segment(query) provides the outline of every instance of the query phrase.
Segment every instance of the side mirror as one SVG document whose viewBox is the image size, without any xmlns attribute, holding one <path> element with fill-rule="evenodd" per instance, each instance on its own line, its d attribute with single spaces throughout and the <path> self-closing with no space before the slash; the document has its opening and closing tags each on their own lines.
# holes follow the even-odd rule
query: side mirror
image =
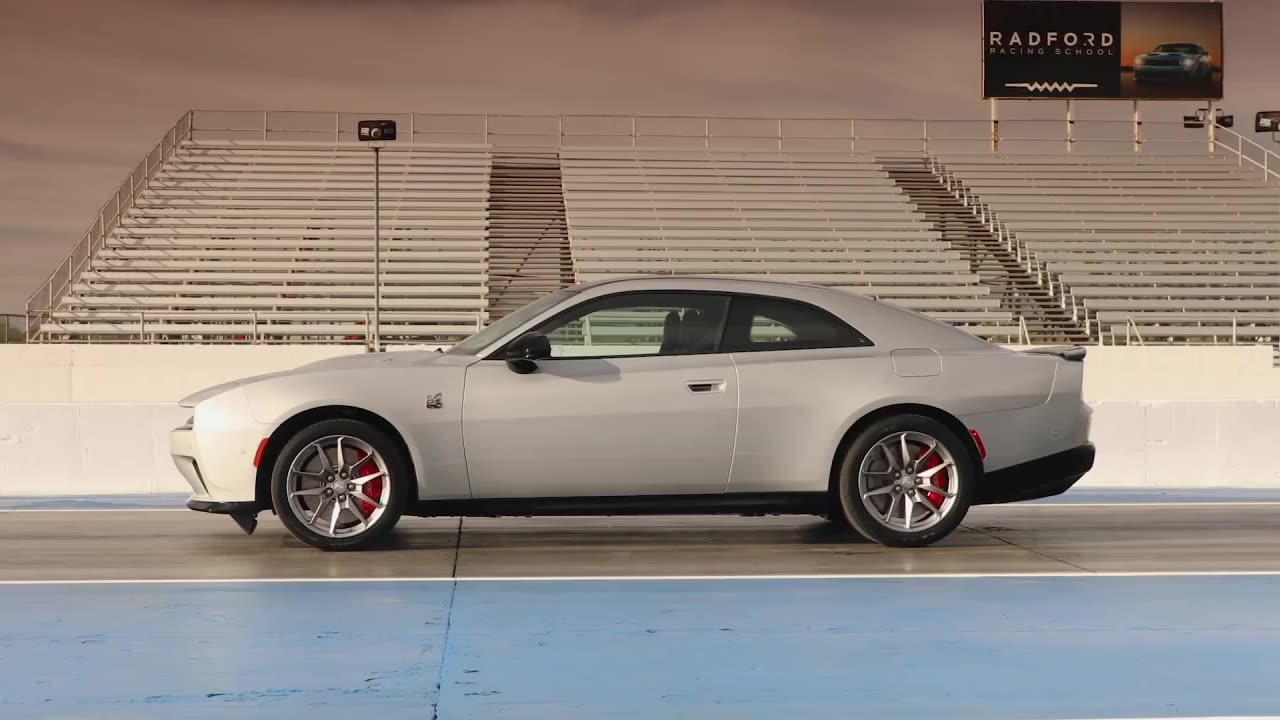
<svg viewBox="0 0 1280 720">
<path fill-rule="evenodd" d="M 507 365 L 514 372 L 521 374 L 530 374 L 538 368 L 536 361 L 551 358 L 551 344 L 547 337 L 542 333 L 531 332 L 519 337 L 508 346 L 504 354 Z"/>
</svg>

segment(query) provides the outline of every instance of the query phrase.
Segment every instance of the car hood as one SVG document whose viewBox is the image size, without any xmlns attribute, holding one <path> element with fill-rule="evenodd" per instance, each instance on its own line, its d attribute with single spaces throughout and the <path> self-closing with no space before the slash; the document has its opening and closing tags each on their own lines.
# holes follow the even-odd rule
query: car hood
<svg viewBox="0 0 1280 720">
<path fill-rule="evenodd" d="M 369 353 L 338 356 L 313 362 L 288 370 L 251 376 L 216 385 L 191 394 L 181 399 L 178 404 L 183 407 L 193 407 L 202 401 L 239 387 L 253 384 L 279 377 L 342 370 L 353 370 L 445 364 L 467 363 L 471 360 L 432 351 L 399 351 L 383 353 Z"/>
<path fill-rule="evenodd" d="M 371 353 L 345 355 L 316 361 L 285 372 L 294 373 L 336 369 L 350 369 L 384 367 L 390 366 L 396 367 L 434 363 L 445 357 L 443 353 L 431 351 L 400 351 L 399 352 Z"/>
</svg>

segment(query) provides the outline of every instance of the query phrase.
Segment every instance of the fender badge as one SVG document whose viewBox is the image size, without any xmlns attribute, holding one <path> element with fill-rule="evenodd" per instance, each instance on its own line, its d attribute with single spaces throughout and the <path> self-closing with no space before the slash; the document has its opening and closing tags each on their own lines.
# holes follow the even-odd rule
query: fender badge
<svg viewBox="0 0 1280 720">
<path fill-rule="evenodd" d="M 425 406 L 428 409 L 441 409 L 443 406 L 442 393 L 434 393 L 436 394 L 431 394 L 426 397 Z"/>
</svg>

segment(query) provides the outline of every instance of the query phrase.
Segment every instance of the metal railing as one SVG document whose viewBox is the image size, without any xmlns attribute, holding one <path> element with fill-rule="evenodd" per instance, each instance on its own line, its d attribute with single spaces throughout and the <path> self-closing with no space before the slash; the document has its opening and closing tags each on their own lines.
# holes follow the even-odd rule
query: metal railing
<svg viewBox="0 0 1280 720">
<path fill-rule="evenodd" d="M 399 137 L 394 146 L 458 144 L 529 148 L 561 148 L 764 150 L 800 152 L 991 152 L 994 138 L 1000 151 L 1076 151 L 1095 146 L 1099 149 L 1154 150 L 1169 148 L 1183 152 L 1196 145 L 1204 153 L 1206 138 L 1200 134 L 1187 132 L 1180 121 L 1144 121 L 1138 126 L 1130 120 L 1113 120 L 1001 119 L 996 133 L 990 119 L 952 119 L 694 116 L 369 113 L 279 110 L 259 111 L 192 110 L 193 139 L 208 141 L 332 143 L 356 142 L 358 120 L 374 117 L 397 121 Z"/>
<path fill-rule="evenodd" d="M 1273 179 L 1280 179 L 1280 154 L 1232 130 L 1225 128 L 1218 128 L 1218 133 L 1225 134 L 1225 140 L 1221 137 L 1215 138 L 1216 146 L 1236 157 L 1240 166 L 1245 168 L 1246 164 L 1262 171 L 1262 179 L 1269 182 Z"/>
<path fill-rule="evenodd" d="M 1124 314 L 1122 323 L 1118 313 L 1103 326 L 1103 321 L 1094 319 L 1098 326 L 1098 340 L 1100 344 L 1121 345 L 1144 345 L 1160 344 L 1170 330 L 1176 330 L 1178 344 L 1243 346 L 1242 345 L 1274 345 L 1280 338 L 1280 314 L 1246 315 L 1235 313 L 1225 313 L 1211 318 L 1193 313 L 1189 314 L 1167 313 Z"/>
<path fill-rule="evenodd" d="M 193 325 L 217 323 L 218 332 L 209 332 L 171 321 L 182 313 L 166 310 L 128 312 L 112 310 L 112 320 L 103 320 L 100 324 L 115 326 L 115 332 L 76 331 L 74 337 L 58 341 L 70 343 L 123 343 L 162 344 L 170 342 L 268 344 L 279 342 L 359 343 L 372 348 L 374 339 L 371 312 L 332 312 L 336 317 L 329 321 L 287 319 L 289 312 L 253 310 L 198 313 Z M 483 329 L 486 317 L 482 312 L 456 319 L 460 326 L 464 319 L 469 326 L 466 333 L 425 331 L 406 326 L 407 321 L 392 314 L 382 323 L 382 344 L 418 344 L 436 342 L 444 338 L 459 339 L 467 334 Z M 327 324 L 328 329 L 317 328 L 317 324 Z M 11 316 L 20 320 L 23 316 Z"/>
<path fill-rule="evenodd" d="M 40 324 L 75 280 L 139 196 L 148 186 L 152 176 L 173 153 L 181 142 L 190 137 L 194 112 L 188 111 L 181 116 L 103 205 L 79 242 L 26 303 L 29 336 L 37 331 Z"/>
</svg>

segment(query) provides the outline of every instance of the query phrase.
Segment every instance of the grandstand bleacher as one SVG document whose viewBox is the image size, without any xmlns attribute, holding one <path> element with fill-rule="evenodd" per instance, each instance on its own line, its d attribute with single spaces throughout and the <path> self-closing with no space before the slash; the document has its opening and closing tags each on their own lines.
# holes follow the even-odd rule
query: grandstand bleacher
<svg viewBox="0 0 1280 720">
<path fill-rule="evenodd" d="M 943 156 L 935 159 L 936 169 L 1030 261 L 1042 267 L 1091 338 L 1099 342 L 1246 341 L 1276 342 L 1280 324 L 1280 189 L 1227 158 L 1212 156 L 1127 156 Z"/>
<path fill-rule="evenodd" d="M 353 145 L 269 144 L 215 142 L 184 142 L 154 176 L 39 330 L 48 338 L 84 336 L 201 339 L 237 337 L 325 340 L 365 336 L 373 301 L 372 228 L 373 171 L 370 151 Z M 400 147 L 383 150 L 381 178 L 381 268 L 383 333 L 393 337 L 465 336 L 485 324 L 487 273 L 487 204 L 490 158 L 488 148 L 455 147 Z"/>
<path fill-rule="evenodd" d="M 1280 188 L 1236 159 L 1215 154 L 929 152 L 928 145 L 908 152 L 859 151 L 809 134 L 787 139 L 778 120 L 776 137 L 729 136 L 732 147 L 717 147 L 708 121 L 697 136 L 640 140 L 634 118 L 616 134 L 566 135 L 564 117 L 551 137 L 514 133 L 507 137 L 463 132 L 463 123 L 411 116 L 406 143 L 388 145 L 381 155 L 381 337 L 384 342 L 451 342 L 538 295 L 569 283 L 652 273 L 766 277 L 841 288 L 909 307 L 993 340 L 1007 342 L 1276 342 L 1280 317 Z M 189 112 L 116 194 L 114 217 L 100 214 L 91 233 L 29 304 L 30 338 L 37 341 L 254 342 L 369 342 L 374 291 L 372 222 L 373 170 L 370 150 L 343 136 L 344 118 L 336 114 L 330 141 L 311 128 L 277 140 L 264 113 L 258 137 L 204 131 Z"/>
</svg>

